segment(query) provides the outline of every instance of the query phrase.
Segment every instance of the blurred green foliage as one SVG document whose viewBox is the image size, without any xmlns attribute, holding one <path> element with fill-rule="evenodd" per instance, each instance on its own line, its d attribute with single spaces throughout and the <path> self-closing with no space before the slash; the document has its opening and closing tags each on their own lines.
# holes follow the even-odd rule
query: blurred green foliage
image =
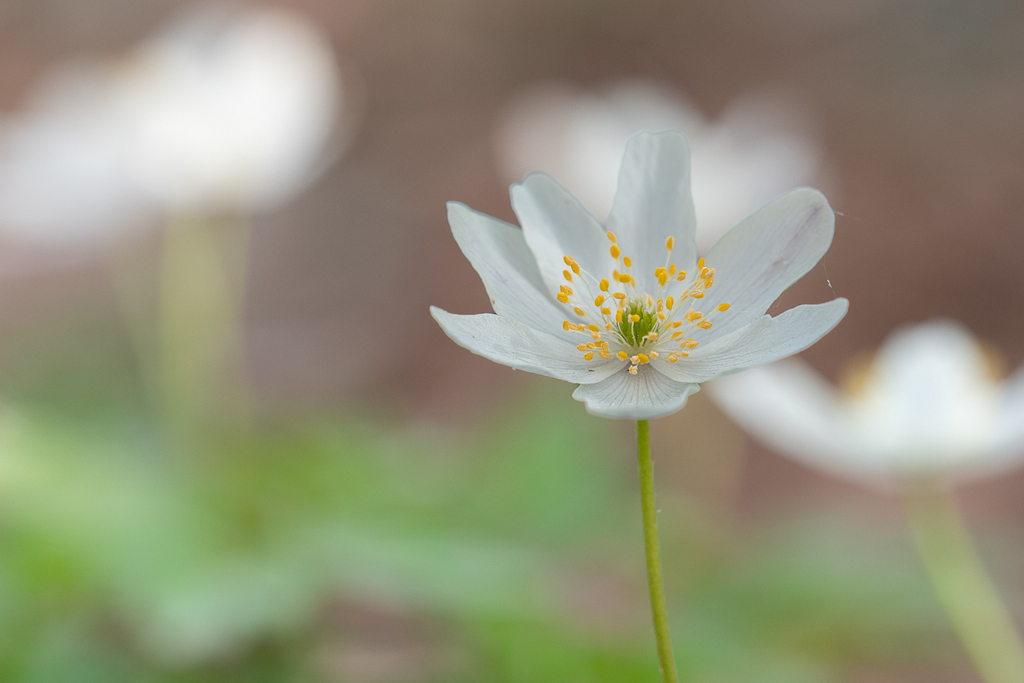
<svg viewBox="0 0 1024 683">
<path fill-rule="evenodd" d="M 8 399 L 0 412 L 0 680 L 22 683 L 223 682 L 471 683 L 603 683 L 657 680 L 657 664 L 649 625 L 635 466 L 626 425 L 593 418 L 561 393 L 549 398 L 542 383 L 472 429 L 379 421 L 340 414 L 335 420 L 224 420 L 187 432 L 168 428 L 124 357 L 125 345 L 105 340 L 88 312 L 64 321 L 76 334 L 53 334 L 24 361 L 0 364 Z M 691 520 L 670 520 L 663 538 L 670 606 L 681 677 L 692 682 L 815 683 L 843 680 L 861 666 L 933 662 L 950 638 L 902 533 L 858 526 L 841 517 L 745 523 L 733 539 L 671 532 L 705 523 L 698 509 Z"/>
</svg>

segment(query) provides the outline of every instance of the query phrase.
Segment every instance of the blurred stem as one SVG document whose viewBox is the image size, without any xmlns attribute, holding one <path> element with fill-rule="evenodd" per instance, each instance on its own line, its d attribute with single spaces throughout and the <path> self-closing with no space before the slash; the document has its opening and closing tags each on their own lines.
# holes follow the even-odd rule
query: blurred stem
<svg viewBox="0 0 1024 683">
<path fill-rule="evenodd" d="M 648 420 L 638 420 L 637 425 L 637 445 L 645 546 L 648 579 L 653 621 L 661 672 L 664 683 L 678 683 L 670 636 L 666 611 L 657 528 L 657 514 L 650 443 L 650 426 Z"/>
<path fill-rule="evenodd" d="M 242 352 L 242 314 L 249 230 L 247 221 L 239 218 L 217 219 L 179 216 L 167 226 L 163 248 L 159 310 L 159 376 L 165 416 L 175 430 L 188 429 L 213 418 L 244 417 L 247 413 L 247 397 L 244 389 Z"/>
<path fill-rule="evenodd" d="M 1001 599 L 979 556 L 949 488 L 939 481 L 904 487 L 904 502 L 914 540 L 935 591 L 965 649 L 978 671 L 987 683 L 1021 683 L 1024 679 L 1024 650 L 1012 618 Z"/>
</svg>

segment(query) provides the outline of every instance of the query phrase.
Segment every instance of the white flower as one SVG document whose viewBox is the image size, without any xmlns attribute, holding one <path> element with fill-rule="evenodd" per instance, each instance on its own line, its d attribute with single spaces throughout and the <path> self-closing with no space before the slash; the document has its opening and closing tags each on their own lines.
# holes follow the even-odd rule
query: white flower
<svg viewBox="0 0 1024 683">
<path fill-rule="evenodd" d="M 752 93 L 734 100 L 715 120 L 707 120 L 696 106 L 668 88 L 651 82 L 628 80 L 615 83 L 600 92 L 581 92 L 569 86 L 544 85 L 527 91 L 508 108 L 497 128 L 496 143 L 499 166 L 511 182 L 533 168 L 548 171 L 558 178 L 600 219 L 607 215 L 615 187 L 620 152 L 627 139 L 639 130 L 679 129 L 692 147 L 694 176 L 692 189 L 698 227 L 696 239 L 699 248 L 708 249 L 726 230 L 761 205 L 790 188 L 812 182 L 823 165 L 823 154 L 807 112 L 779 93 Z"/>
<path fill-rule="evenodd" d="M 462 346 L 499 363 L 580 384 L 573 396 L 593 414 L 615 418 L 646 419 L 669 414 L 681 408 L 702 382 L 721 374 L 769 362 L 806 348 L 835 326 L 847 311 L 847 300 L 796 307 L 774 318 L 764 313 L 778 296 L 816 264 L 831 244 L 835 217 L 825 198 L 816 190 L 801 187 L 779 197 L 736 225 L 701 259 L 694 242 L 695 218 L 689 187 L 689 151 L 682 135 L 671 132 L 637 134 L 627 143 L 614 202 L 605 228 L 578 200 L 546 173 L 533 173 L 511 187 L 512 204 L 522 229 L 449 202 L 449 220 L 455 239 L 483 281 L 496 314 L 453 315 L 435 307 L 430 310 L 447 334 Z"/>
<path fill-rule="evenodd" d="M 81 62 L 58 69 L 43 80 L 20 115 L 0 124 L 0 228 L 19 238 L 39 242 L 90 243 L 139 224 L 159 211 L 202 213 L 232 212 L 245 213 L 272 208 L 294 196 L 323 169 L 332 136 L 339 138 L 337 114 L 342 103 L 336 64 L 328 41 L 309 22 L 281 10 L 222 11 L 207 9 L 185 16 L 121 61 Z"/>
<path fill-rule="evenodd" d="M 954 322 L 941 320 L 898 330 L 886 341 L 866 372 L 858 377 L 851 393 L 841 393 L 803 363 L 792 359 L 717 381 L 708 386 L 712 398 L 741 426 L 782 453 L 819 469 L 871 483 L 887 484 L 896 479 L 950 474 L 962 478 L 975 478 L 999 471 L 1024 459 L 1024 370 L 1005 383 L 995 379 L 989 359 L 967 330 Z"/>
</svg>

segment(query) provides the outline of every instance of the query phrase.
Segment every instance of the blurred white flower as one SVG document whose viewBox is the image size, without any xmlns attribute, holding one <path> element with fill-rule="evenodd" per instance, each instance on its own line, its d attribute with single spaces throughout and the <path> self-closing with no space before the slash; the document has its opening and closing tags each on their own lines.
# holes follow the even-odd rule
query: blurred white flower
<svg viewBox="0 0 1024 683">
<path fill-rule="evenodd" d="M 940 320 L 901 329 L 888 339 L 866 370 L 855 377 L 848 392 L 840 392 L 802 362 L 792 359 L 717 380 L 706 386 L 711 396 L 739 425 L 781 453 L 827 472 L 882 485 L 896 479 L 949 475 L 963 479 L 984 477 L 1021 462 L 1024 457 L 1024 368 L 1007 381 L 997 380 L 991 360 L 966 329 L 951 321 Z"/>
<path fill-rule="evenodd" d="M 670 89 L 647 81 L 621 81 L 598 93 L 588 93 L 566 85 L 544 85 L 528 91 L 515 100 L 502 117 L 496 131 L 496 149 L 500 170 L 508 181 L 517 180 L 530 170 L 544 170 L 559 178 L 600 220 L 606 216 L 615 190 L 620 152 L 627 139 L 639 130 L 679 129 L 690 143 L 694 173 L 692 190 L 698 225 L 697 246 L 705 251 L 728 229 L 762 205 L 792 187 L 811 183 L 824 160 L 808 114 L 780 95 L 754 94 L 736 100 L 715 121 L 708 121 L 694 105 Z"/>
<path fill-rule="evenodd" d="M 240 12 L 210 7 L 190 12 L 121 61 L 81 63 L 59 69 L 40 83 L 21 115 L 0 124 L 0 230 L 34 241 L 84 242 L 107 237 L 159 210 L 199 213 L 260 211 L 287 201 L 313 179 L 329 158 L 328 146 L 342 137 L 338 121 L 342 97 L 337 66 L 328 40 L 306 21 L 282 10 L 263 9 Z"/>
</svg>

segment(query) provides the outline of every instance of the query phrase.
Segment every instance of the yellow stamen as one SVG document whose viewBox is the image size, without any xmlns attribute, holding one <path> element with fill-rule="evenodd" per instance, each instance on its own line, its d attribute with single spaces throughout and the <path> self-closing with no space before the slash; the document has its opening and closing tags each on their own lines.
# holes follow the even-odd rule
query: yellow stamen
<svg viewBox="0 0 1024 683">
<path fill-rule="evenodd" d="M 669 251 L 673 250 L 674 242 L 674 238 L 673 236 L 669 236 L 666 241 L 666 246 Z"/>
<path fill-rule="evenodd" d="M 601 313 L 606 316 L 611 314 L 611 309 L 606 307 L 601 309 Z"/>
<path fill-rule="evenodd" d="M 631 375 L 637 375 L 637 368 L 635 365 L 631 365 L 628 370 Z"/>
<path fill-rule="evenodd" d="M 627 353 L 623 351 L 619 351 L 616 355 L 620 360 L 625 361 L 629 359 L 629 357 Z"/>
<path fill-rule="evenodd" d="M 580 344 L 576 346 L 577 350 L 583 352 L 587 350 L 587 344 Z"/>
<path fill-rule="evenodd" d="M 587 326 L 589 330 L 593 332 L 597 332 L 599 331 L 599 327 L 594 324 L 590 324 Z"/>
<path fill-rule="evenodd" d="M 646 364 L 650 361 L 649 357 L 645 354 L 641 353 L 637 355 L 638 360 L 640 364 Z"/>
<path fill-rule="evenodd" d="M 667 359 L 669 363 L 676 363 L 679 359 L 679 357 L 675 354 L 669 354 Z"/>
<path fill-rule="evenodd" d="M 706 319 L 697 324 L 697 325 L 703 329 L 710 329 L 712 326 L 712 322 Z"/>
<path fill-rule="evenodd" d="M 617 241 L 616 236 L 610 231 L 606 232 L 608 238 L 612 243 L 616 243 Z"/>
<path fill-rule="evenodd" d="M 567 281 L 572 281 L 572 274 L 567 270 L 563 270 L 563 274 Z"/>
<path fill-rule="evenodd" d="M 606 278 L 602 278 L 599 284 L 599 287 L 601 291 L 608 291 L 609 286 L 609 282 Z"/>
<path fill-rule="evenodd" d="M 581 308 L 578 307 L 574 308 L 574 312 L 579 316 L 584 317 L 586 316 L 586 312 Z"/>
<path fill-rule="evenodd" d="M 559 292 L 557 296 L 556 297 L 559 302 L 565 304 L 567 304 L 569 300 L 568 301 L 568 296 L 563 292 Z"/>
<path fill-rule="evenodd" d="M 675 302 L 674 297 L 670 296 L 668 296 L 665 302 L 666 308 L 670 311 L 673 307 Z"/>
<path fill-rule="evenodd" d="M 610 253 L 613 259 L 618 259 L 621 252 L 620 248 L 614 243 L 610 248 Z"/>
<path fill-rule="evenodd" d="M 632 277 L 628 274 L 623 273 L 618 276 L 618 281 L 621 283 L 625 284 L 630 282 Z"/>
<path fill-rule="evenodd" d="M 721 303 L 717 308 L 718 311 L 722 311 L 723 312 L 729 309 L 731 304 L 727 303 Z"/>
<path fill-rule="evenodd" d="M 597 306 L 601 306 L 601 305 L 605 299 L 605 295 L 598 295 L 595 299 L 594 303 L 596 307 Z"/>
<path fill-rule="evenodd" d="M 627 267 L 631 267 L 631 261 L 630 257 L 626 256 L 624 258 L 623 256 L 623 261 L 626 266 Z"/>
<path fill-rule="evenodd" d="M 617 309 L 619 310 L 616 310 L 615 318 L 617 323 L 621 323 L 623 316 L 623 310 L 621 309 Z"/>
<path fill-rule="evenodd" d="M 592 352 L 588 352 L 584 354 L 584 358 L 587 362 L 588 361 L 592 360 L 595 354 Z"/>
<path fill-rule="evenodd" d="M 603 359 L 610 359 L 611 355 L 608 351 L 603 350 L 598 353 L 598 355 Z"/>
<path fill-rule="evenodd" d="M 633 323 L 639 322 L 640 318 L 640 316 L 636 314 L 632 314 L 629 316 L 629 320 L 632 324 Z"/>
<path fill-rule="evenodd" d="M 702 256 L 698 261 L 698 266 L 697 264 L 698 269 L 702 269 L 704 268 L 705 260 Z"/>
</svg>

